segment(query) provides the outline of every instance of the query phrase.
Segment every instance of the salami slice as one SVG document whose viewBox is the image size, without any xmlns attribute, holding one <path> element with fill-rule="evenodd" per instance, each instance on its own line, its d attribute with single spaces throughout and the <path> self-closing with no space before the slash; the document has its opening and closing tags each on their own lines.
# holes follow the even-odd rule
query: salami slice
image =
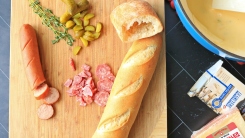
<svg viewBox="0 0 245 138">
<path fill-rule="evenodd" d="M 72 79 L 68 79 L 64 84 L 64 86 L 69 87 L 69 90 L 66 92 L 70 95 L 68 96 L 76 96 L 77 100 L 80 104 L 81 106 L 85 106 L 92 103 L 93 101 L 93 99 L 92 98 L 97 91 L 97 89 L 94 83 L 94 81 L 92 77 L 92 73 L 90 72 L 90 68 L 92 68 L 88 65 L 84 64 L 81 68 L 83 69 L 81 72 L 73 77 L 73 81 Z"/>
<path fill-rule="evenodd" d="M 72 97 L 77 95 L 81 92 L 78 90 L 76 90 L 72 88 L 71 87 L 68 91 L 67 89 L 67 93 L 70 94 L 68 95 Z"/>
<path fill-rule="evenodd" d="M 86 106 L 87 104 L 83 99 L 82 97 L 77 97 L 77 102 L 81 103 L 80 104 L 80 106 Z"/>
<path fill-rule="evenodd" d="M 83 90 L 82 95 L 87 96 L 93 96 L 93 91 L 89 85 L 88 85 L 83 88 L 81 89 Z"/>
<path fill-rule="evenodd" d="M 66 92 L 71 96 L 75 96 L 82 107 L 83 106 L 87 106 L 87 105 L 92 103 L 93 101 L 100 106 L 105 106 L 109 96 L 115 77 L 111 71 L 111 67 L 106 64 L 102 64 L 97 66 L 96 70 L 96 74 L 99 79 L 97 83 L 97 89 L 95 83 L 92 77 L 92 73 L 90 71 L 91 67 L 89 65 L 85 64 L 81 67 L 83 69 L 80 73 L 74 76 L 73 79 L 68 79 L 64 84 L 64 86 L 68 87 L 70 89 Z"/>
<path fill-rule="evenodd" d="M 90 77 L 84 72 L 86 71 L 83 71 L 78 74 L 78 75 L 82 77 L 83 78 L 85 78 Z"/>
<path fill-rule="evenodd" d="M 104 105 L 105 107 L 109 96 L 109 92 L 104 91 L 101 91 L 97 92 L 94 96 L 94 102 L 100 106 L 104 107 Z"/>
<path fill-rule="evenodd" d="M 93 101 L 93 100 L 91 96 L 87 96 L 83 95 L 82 97 L 85 103 L 87 104 L 91 104 Z"/>
<path fill-rule="evenodd" d="M 92 78 L 93 77 L 90 77 L 86 80 L 85 85 L 91 86 L 89 87 L 93 88 L 95 87 L 95 86 L 94 82 Z"/>
<path fill-rule="evenodd" d="M 106 64 L 100 64 L 102 65 L 98 65 L 96 70 L 96 74 L 99 79 L 99 82 L 98 80 L 97 85 L 98 91 L 105 91 L 110 92 L 115 79 L 115 77 L 111 71 L 111 68 Z"/>
<path fill-rule="evenodd" d="M 100 78 L 98 79 L 103 79 L 108 76 L 111 72 L 111 69 L 109 65 L 105 64 L 100 64 L 102 65 L 98 65 L 96 69 L 96 76 Z"/>
<path fill-rule="evenodd" d="M 107 77 L 109 79 L 114 82 L 115 78 L 116 77 L 112 74 L 114 73 L 110 73 Z"/>
<path fill-rule="evenodd" d="M 91 68 L 89 65 L 85 64 L 82 66 L 82 69 L 86 71 L 90 71 L 90 67 Z"/>
<path fill-rule="evenodd" d="M 73 84 L 79 84 L 83 79 L 81 76 L 77 75 L 75 75 L 73 80 Z"/>
<path fill-rule="evenodd" d="M 110 92 L 113 84 L 113 81 L 109 80 L 111 79 L 106 78 L 99 80 L 97 83 L 98 92 L 99 91 L 105 91 Z"/>
</svg>

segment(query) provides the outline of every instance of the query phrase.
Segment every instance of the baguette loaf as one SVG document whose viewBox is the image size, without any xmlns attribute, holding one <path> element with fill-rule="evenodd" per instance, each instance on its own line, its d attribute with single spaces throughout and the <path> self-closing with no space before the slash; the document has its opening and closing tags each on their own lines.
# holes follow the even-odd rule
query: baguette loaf
<svg viewBox="0 0 245 138">
<path fill-rule="evenodd" d="M 130 130 L 135 120 L 137 115 L 144 95 L 146 91 L 156 67 L 158 59 L 162 45 L 162 33 L 159 33 L 151 37 L 141 39 L 134 42 L 125 56 L 119 69 L 112 88 L 108 101 L 97 128 L 92 138 L 127 138 Z"/>
<path fill-rule="evenodd" d="M 120 39 L 124 42 L 132 42 L 139 39 L 152 36 L 162 31 L 163 27 L 159 18 L 155 12 L 153 8 L 148 2 L 141 0 L 136 0 L 134 1 L 126 2 L 118 6 L 111 12 L 110 17 L 112 23 L 115 28 Z"/>
</svg>

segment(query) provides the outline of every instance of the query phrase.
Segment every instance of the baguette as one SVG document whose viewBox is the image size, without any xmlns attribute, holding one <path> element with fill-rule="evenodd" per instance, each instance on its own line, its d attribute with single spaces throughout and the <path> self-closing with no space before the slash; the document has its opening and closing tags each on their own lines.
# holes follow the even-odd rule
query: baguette
<svg viewBox="0 0 245 138">
<path fill-rule="evenodd" d="M 141 0 L 136 0 L 132 1 L 123 3 L 118 6 L 111 12 L 110 17 L 111 21 L 113 25 L 116 30 L 119 37 L 123 42 L 132 42 L 139 39 L 152 36 L 162 31 L 163 30 L 163 26 L 159 18 L 153 8 L 148 2 Z"/>
<path fill-rule="evenodd" d="M 135 120 L 137 115 L 144 95 L 147 89 L 153 74 L 155 70 L 158 59 L 162 45 L 162 33 L 159 33 L 151 37 L 141 39 L 134 42 L 125 56 L 119 69 L 112 88 L 108 101 L 97 128 L 92 138 L 127 138 L 130 130 Z"/>
</svg>

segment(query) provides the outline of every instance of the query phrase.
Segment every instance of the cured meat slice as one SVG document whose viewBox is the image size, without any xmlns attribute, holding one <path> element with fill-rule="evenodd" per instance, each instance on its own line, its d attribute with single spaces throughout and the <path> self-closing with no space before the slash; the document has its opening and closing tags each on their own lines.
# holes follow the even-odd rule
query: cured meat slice
<svg viewBox="0 0 245 138">
<path fill-rule="evenodd" d="M 115 77 L 111 71 L 111 67 L 106 64 L 97 65 L 96 74 L 99 79 L 97 83 L 97 89 L 92 77 L 92 73 L 90 71 L 91 67 L 89 65 L 85 64 L 81 67 L 83 69 L 80 73 L 74 76 L 73 79 L 68 79 L 64 84 L 64 86 L 68 87 L 67 93 L 71 96 L 75 96 L 80 104 L 82 106 L 86 106 L 94 101 L 99 105 L 101 106 L 105 106 L 109 96 Z"/>
<path fill-rule="evenodd" d="M 77 97 L 77 101 L 81 103 L 80 104 L 81 106 L 85 106 L 93 102 L 92 96 L 97 92 L 97 90 L 94 83 L 92 76 L 92 72 L 91 74 L 90 69 L 91 67 L 88 65 L 84 64 L 82 67 L 83 70 L 78 74 L 73 77 L 73 81 L 72 78 L 70 81 L 69 79 L 63 84 L 67 87 L 68 85 L 69 89 L 67 92 L 69 95 L 70 96 L 75 96 Z"/>
<path fill-rule="evenodd" d="M 89 85 L 87 85 L 83 88 L 82 89 L 82 95 L 87 96 L 93 96 L 93 91 Z"/>
<path fill-rule="evenodd" d="M 99 91 L 105 91 L 110 92 L 113 84 L 113 81 L 107 78 L 106 78 L 99 80 L 97 83 L 98 92 Z"/>
<path fill-rule="evenodd" d="M 71 85 L 73 81 L 73 80 L 69 78 L 64 84 L 64 86 L 68 87 L 68 89 Z"/>
<path fill-rule="evenodd" d="M 75 84 L 79 84 L 83 79 L 81 76 L 77 75 L 75 75 L 73 81 L 74 86 Z"/>
<path fill-rule="evenodd" d="M 104 91 L 101 91 L 97 92 L 94 96 L 94 102 L 100 106 L 104 107 L 104 105 L 105 107 L 109 96 L 109 92 Z"/>
<path fill-rule="evenodd" d="M 99 79 L 97 83 L 97 87 L 98 91 L 95 95 L 94 98 L 94 102 L 100 106 L 102 106 L 102 107 L 106 106 L 107 101 L 111 90 L 115 79 L 115 77 L 112 72 L 110 66 L 109 66 L 106 64 L 100 64 L 102 65 L 98 65 L 96 71 L 96 75 Z"/>
<path fill-rule="evenodd" d="M 115 78 L 115 77 L 113 73 L 111 73 L 106 77 L 109 79 L 114 82 Z"/>
<path fill-rule="evenodd" d="M 83 95 L 82 97 L 85 103 L 90 104 L 94 101 L 93 100 L 91 96 L 87 96 Z"/>
<path fill-rule="evenodd" d="M 100 78 L 98 79 L 103 79 L 109 75 L 110 73 L 111 75 L 111 69 L 109 65 L 105 64 L 100 64 L 102 65 L 98 65 L 96 69 L 96 76 Z"/>
<path fill-rule="evenodd" d="M 80 92 L 81 91 L 71 88 L 66 92 L 70 95 L 69 96 L 73 97 L 71 96 L 75 96 L 79 94 Z"/>
<path fill-rule="evenodd" d="M 95 85 L 92 77 L 91 77 L 87 78 L 87 79 L 85 83 L 85 85 L 89 85 L 91 87 L 95 87 Z"/>
<path fill-rule="evenodd" d="M 82 97 L 77 97 L 77 102 L 81 103 L 80 104 L 80 106 L 86 106 L 87 104 L 83 99 Z"/>
<path fill-rule="evenodd" d="M 85 64 L 82 66 L 82 69 L 86 71 L 90 71 L 90 67 L 91 68 L 89 65 Z"/>
</svg>

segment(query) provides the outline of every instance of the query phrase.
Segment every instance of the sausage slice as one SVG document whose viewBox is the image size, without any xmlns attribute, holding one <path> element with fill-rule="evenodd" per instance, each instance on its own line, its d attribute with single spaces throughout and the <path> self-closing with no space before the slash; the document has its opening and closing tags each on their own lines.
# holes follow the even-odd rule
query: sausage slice
<svg viewBox="0 0 245 138">
<path fill-rule="evenodd" d="M 48 104 L 52 104 L 56 102 L 57 101 L 58 101 L 60 95 L 57 89 L 52 87 L 50 87 L 49 92 L 43 99 L 44 103 Z"/>
<path fill-rule="evenodd" d="M 38 87 L 34 89 L 34 97 L 38 100 L 42 99 L 43 98 L 48 94 L 50 90 L 49 86 L 45 83 L 42 83 L 42 84 L 38 86 Z"/>
<path fill-rule="evenodd" d="M 43 104 L 41 105 L 40 105 L 37 111 L 37 114 L 40 119 L 42 119 L 46 120 L 52 117 L 54 113 L 54 110 L 52 106 L 53 105 Z"/>
</svg>

